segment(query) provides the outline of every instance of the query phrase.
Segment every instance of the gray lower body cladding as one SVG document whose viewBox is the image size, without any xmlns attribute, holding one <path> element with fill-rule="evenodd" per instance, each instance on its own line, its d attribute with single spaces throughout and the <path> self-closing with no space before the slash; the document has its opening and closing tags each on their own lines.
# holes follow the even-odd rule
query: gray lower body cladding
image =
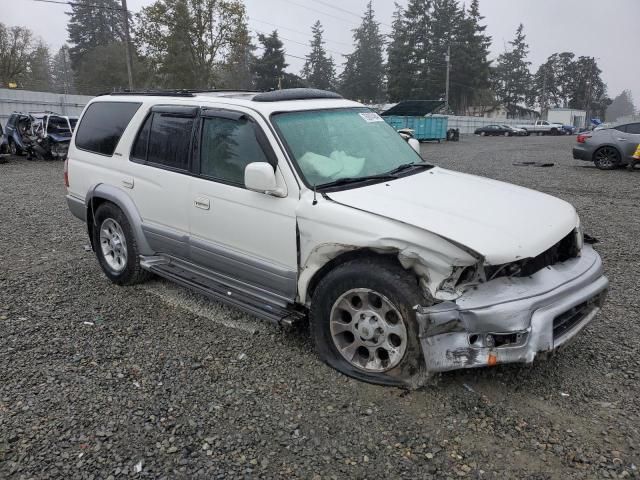
<svg viewBox="0 0 640 480">
<path fill-rule="evenodd" d="M 466 292 L 455 302 L 444 302 L 431 307 L 417 307 L 417 318 L 420 329 L 421 344 L 428 372 L 436 372 L 509 363 L 530 363 L 540 354 L 551 352 L 566 344 L 595 317 L 603 304 L 608 286 L 608 280 L 603 274 L 601 258 L 588 244 L 583 250 L 581 256 L 543 269 L 530 277 L 518 278 L 500 278 L 480 285 Z"/>
</svg>

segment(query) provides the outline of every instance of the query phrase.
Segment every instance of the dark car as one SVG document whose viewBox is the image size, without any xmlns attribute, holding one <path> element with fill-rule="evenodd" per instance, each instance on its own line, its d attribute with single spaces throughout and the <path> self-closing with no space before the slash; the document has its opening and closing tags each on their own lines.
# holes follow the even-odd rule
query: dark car
<svg viewBox="0 0 640 480">
<path fill-rule="evenodd" d="M 474 134 L 484 136 L 513 136 L 518 134 L 513 129 L 507 126 L 494 124 L 479 128 L 475 130 Z"/>
<path fill-rule="evenodd" d="M 1 124 L 0 125 L 0 154 L 3 154 L 8 153 L 7 137 L 5 136 L 3 128 Z"/>
<path fill-rule="evenodd" d="M 628 165 L 632 162 L 636 147 L 640 142 L 640 122 L 623 124 L 582 133 L 577 136 L 577 143 L 573 148 L 573 159 L 593 162 L 598 169 L 609 170 Z"/>
<path fill-rule="evenodd" d="M 14 112 L 8 120 L 6 130 L 7 144 L 10 153 L 14 155 L 25 153 L 30 157 L 41 159 L 65 159 L 69 143 L 78 118 L 55 114 L 54 112 L 28 113 Z"/>
</svg>

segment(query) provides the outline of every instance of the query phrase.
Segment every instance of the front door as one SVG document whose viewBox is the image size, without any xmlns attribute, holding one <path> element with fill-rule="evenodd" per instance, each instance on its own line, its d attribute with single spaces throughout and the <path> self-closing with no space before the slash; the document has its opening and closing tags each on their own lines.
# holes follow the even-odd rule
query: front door
<svg viewBox="0 0 640 480">
<path fill-rule="evenodd" d="M 287 185 L 283 169 L 288 167 L 281 156 L 276 155 L 258 121 L 245 112 L 216 109 L 203 110 L 199 125 L 194 173 L 191 180 L 189 217 L 190 225 L 190 253 L 192 261 L 230 279 L 251 291 L 287 302 L 294 300 L 296 295 L 297 259 L 296 224 L 295 210 L 298 202 L 297 185 Z M 273 166 L 279 183 L 287 193 L 282 198 L 248 190 L 244 187 L 244 169 L 251 162 L 267 162 Z"/>
</svg>

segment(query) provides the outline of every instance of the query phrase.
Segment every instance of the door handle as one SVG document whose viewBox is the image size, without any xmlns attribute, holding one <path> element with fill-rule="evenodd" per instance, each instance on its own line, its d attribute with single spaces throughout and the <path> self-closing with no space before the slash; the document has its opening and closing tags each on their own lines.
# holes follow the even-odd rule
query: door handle
<svg viewBox="0 0 640 480">
<path fill-rule="evenodd" d="M 620 141 L 627 141 L 627 139 L 625 138 L 618 138 L 615 140 Z"/>
<path fill-rule="evenodd" d="M 194 200 L 194 206 L 201 209 L 205 210 L 209 210 L 210 208 L 210 200 L 206 198 L 199 197 Z"/>
<path fill-rule="evenodd" d="M 134 179 L 132 178 L 125 178 L 123 179 L 122 180 L 122 184 L 125 188 L 132 189 L 133 189 L 134 185 Z"/>
</svg>

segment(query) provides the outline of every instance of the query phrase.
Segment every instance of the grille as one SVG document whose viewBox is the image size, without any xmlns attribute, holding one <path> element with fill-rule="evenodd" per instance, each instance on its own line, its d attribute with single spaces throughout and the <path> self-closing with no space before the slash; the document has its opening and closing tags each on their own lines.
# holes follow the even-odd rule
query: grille
<svg viewBox="0 0 640 480">
<path fill-rule="evenodd" d="M 554 318 L 553 325 L 553 336 L 554 340 L 559 338 L 571 330 L 587 315 L 597 306 L 601 305 L 604 298 L 602 293 L 576 306 Z"/>
<path fill-rule="evenodd" d="M 535 257 L 524 259 L 520 261 L 502 265 L 486 267 L 485 272 L 487 280 L 505 276 L 514 277 L 523 277 L 530 276 L 544 268 L 570 259 L 576 257 L 579 253 L 575 231 L 572 231 L 561 240 L 545 251 Z"/>
</svg>

